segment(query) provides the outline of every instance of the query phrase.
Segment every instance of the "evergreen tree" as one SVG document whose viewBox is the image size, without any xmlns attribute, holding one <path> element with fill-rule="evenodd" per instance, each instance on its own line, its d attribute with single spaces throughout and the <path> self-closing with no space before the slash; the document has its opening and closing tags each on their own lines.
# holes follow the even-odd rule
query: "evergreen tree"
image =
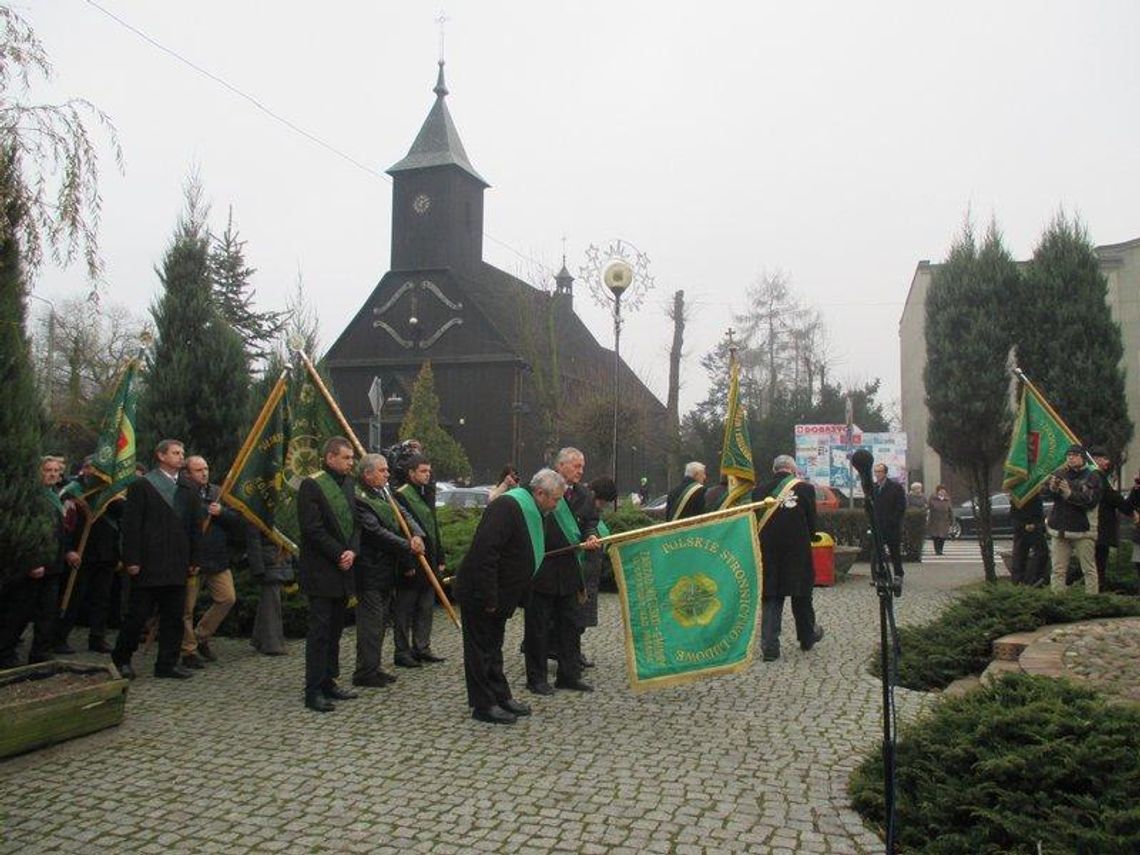
<svg viewBox="0 0 1140 855">
<path fill-rule="evenodd" d="M 139 420 L 145 435 L 139 455 L 147 455 L 161 438 L 175 438 L 185 442 L 188 453 L 204 454 L 215 473 L 226 473 L 248 428 L 249 365 L 240 336 L 224 320 L 213 302 L 209 266 L 209 245 L 199 184 L 192 178 L 186 190 L 186 207 L 157 273 L 165 289 L 152 310 L 156 335 L 153 357 L 149 360 L 146 385 L 139 401 Z"/>
<path fill-rule="evenodd" d="M 222 316 L 241 337 L 250 360 L 256 362 L 266 359 L 273 349 L 275 339 L 286 325 L 289 312 L 273 311 L 258 311 L 253 307 L 254 293 L 251 280 L 256 270 L 247 266 L 244 253 L 245 241 L 240 239 L 233 222 L 233 212 L 230 208 L 226 228 L 222 235 L 213 239 L 213 245 L 209 255 L 209 265 L 215 303 Z"/>
<path fill-rule="evenodd" d="M 441 480 L 457 478 L 470 478 L 471 467 L 463 447 L 439 425 L 439 399 L 434 387 L 434 378 L 430 361 L 424 362 L 413 387 L 409 407 L 400 427 L 399 438 L 403 440 L 414 438 L 420 441 L 427 455 L 432 462 L 435 475 Z"/>
<path fill-rule="evenodd" d="M 0 154 L 0 285 L 0 386 L 3 390 L 4 402 L 0 409 L 0 520 L 0 586 L 41 563 L 45 554 L 49 554 L 53 530 L 38 475 L 43 414 L 29 357 L 29 345 L 25 331 L 26 303 L 19 239 L 23 207 L 17 195 L 11 193 L 13 173 L 19 169 L 17 156 L 11 148 Z"/>
<path fill-rule="evenodd" d="M 1019 365 L 1078 436 L 1088 444 L 1105 444 L 1116 460 L 1133 436 L 1133 425 L 1127 413 L 1121 331 L 1106 302 L 1107 286 L 1094 248 L 1081 222 L 1059 214 L 1046 229 L 1026 270 L 1019 303 L 1023 308 L 1016 336 Z"/>
<path fill-rule="evenodd" d="M 1008 449 L 1010 417 L 1007 404 L 1008 376 L 1005 363 L 1011 335 L 1008 305 L 1018 291 L 1019 276 L 1018 267 L 1004 246 L 996 225 L 992 223 L 979 250 L 969 223 L 936 273 L 927 297 L 925 324 L 927 362 L 924 374 L 926 401 L 930 414 L 928 442 L 946 464 L 966 474 L 979 509 L 979 543 L 987 581 L 996 581 L 992 545 L 989 493 L 990 473 L 1004 458 Z"/>
</svg>

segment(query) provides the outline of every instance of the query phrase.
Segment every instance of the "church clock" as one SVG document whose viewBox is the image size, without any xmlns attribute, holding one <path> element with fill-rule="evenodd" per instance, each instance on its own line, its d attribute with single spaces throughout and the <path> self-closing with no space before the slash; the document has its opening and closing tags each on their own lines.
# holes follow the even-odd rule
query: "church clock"
<svg viewBox="0 0 1140 855">
<path fill-rule="evenodd" d="M 421 193 L 414 198 L 412 205 L 413 211 L 418 215 L 423 215 L 428 211 L 431 205 L 431 199 L 427 194 Z"/>
</svg>

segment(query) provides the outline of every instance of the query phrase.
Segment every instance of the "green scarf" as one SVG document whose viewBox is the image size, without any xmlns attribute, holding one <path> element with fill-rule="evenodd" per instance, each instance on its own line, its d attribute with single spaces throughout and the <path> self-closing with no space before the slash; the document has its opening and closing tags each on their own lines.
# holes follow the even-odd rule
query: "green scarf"
<svg viewBox="0 0 1140 855">
<path fill-rule="evenodd" d="M 608 526 L 603 520 L 599 519 L 597 529 L 597 531 L 599 538 L 604 538 L 610 536 L 611 532 Z"/>
<path fill-rule="evenodd" d="M 438 525 L 435 515 L 430 510 L 417 489 L 411 483 L 404 483 L 397 491 L 406 501 L 410 510 L 422 529 L 427 535 L 435 552 L 440 552 L 442 547 Z M 436 558 L 441 561 L 441 556 Z"/>
<path fill-rule="evenodd" d="M 553 512 L 552 516 L 570 545 L 578 545 L 582 540 L 581 530 L 565 499 L 561 497 Z M 580 566 L 584 563 L 583 550 L 575 550 L 574 554 Z"/>
<path fill-rule="evenodd" d="M 794 474 L 787 474 L 769 493 L 769 497 L 775 497 L 776 501 L 775 505 L 766 510 L 759 522 L 759 527 L 761 530 L 771 517 L 783 504 L 789 493 L 793 490 L 795 486 L 803 482 Z"/>
<path fill-rule="evenodd" d="M 357 483 L 355 491 L 356 498 L 365 504 L 369 509 L 373 511 L 384 526 L 393 532 L 402 533 L 391 504 L 387 499 Z"/>
<path fill-rule="evenodd" d="M 310 477 L 316 483 L 328 502 L 339 530 L 343 542 L 347 543 L 351 538 L 355 530 L 355 520 L 353 510 L 342 488 L 329 473 L 322 469 Z"/>
<path fill-rule="evenodd" d="M 55 490 L 50 487 L 45 487 L 45 490 L 48 496 L 49 501 L 56 512 L 61 517 L 65 516 L 65 511 L 63 503 L 60 497 Z"/>
<path fill-rule="evenodd" d="M 678 520 L 682 518 L 683 511 L 698 489 L 702 488 L 702 484 L 698 482 L 694 481 L 681 495 L 673 512 L 671 520 Z"/>
<path fill-rule="evenodd" d="M 532 494 L 526 488 L 516 487 L 504 493 L 503 496 L 509 497 L 517 503 L 523 515 L 530 539 L 534 556 L 533 574 L 537 574 L 542 563 L 545 550 L 545 542 L 542 515 Z"/>
<path fill-rule="evenodd" d="M 145 477 L 173 510 L 174 506 L 174 501 L 177 487 L 176 480 L 169 477 L 163 472 L 158 467 L 149 471 Z"/>
</svg>

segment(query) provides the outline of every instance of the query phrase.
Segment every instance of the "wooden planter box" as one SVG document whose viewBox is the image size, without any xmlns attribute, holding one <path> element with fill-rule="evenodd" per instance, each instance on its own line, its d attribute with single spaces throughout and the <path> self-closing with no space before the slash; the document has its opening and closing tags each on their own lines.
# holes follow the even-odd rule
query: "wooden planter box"
<svg viewBox="0 0 1140 855">
<path fill-rule="evenodd" d="M 25 752 L 97 731 L 120 723 L 123 717 L 128 683 L 113 666 L 64 661 L 52 661 L 0 671 L 0 758 Z"/>
</svg>

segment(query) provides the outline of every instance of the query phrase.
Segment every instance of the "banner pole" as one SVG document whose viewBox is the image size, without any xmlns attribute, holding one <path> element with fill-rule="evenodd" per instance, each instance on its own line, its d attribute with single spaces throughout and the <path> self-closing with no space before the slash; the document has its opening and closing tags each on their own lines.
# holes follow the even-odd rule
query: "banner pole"
<svg viewBox="0 0 1140 855">
<path fill-rule="evenodd" d="M 314 383 L 325 399 L 358 455 L 363 457 L 365 450 L 310 360 L 302 351 L 297 351 Z M 423 554 L 417 556 L 421 568 L 435 592 L 437 598 L 452 621 L 457 628 L 461 626 L 459 617 Z M 406 540 L 411 541 L 412 535 L 400 507 L 392 495 L 391 490 L 386 490 L 387 497 Z"/>
</svg>

